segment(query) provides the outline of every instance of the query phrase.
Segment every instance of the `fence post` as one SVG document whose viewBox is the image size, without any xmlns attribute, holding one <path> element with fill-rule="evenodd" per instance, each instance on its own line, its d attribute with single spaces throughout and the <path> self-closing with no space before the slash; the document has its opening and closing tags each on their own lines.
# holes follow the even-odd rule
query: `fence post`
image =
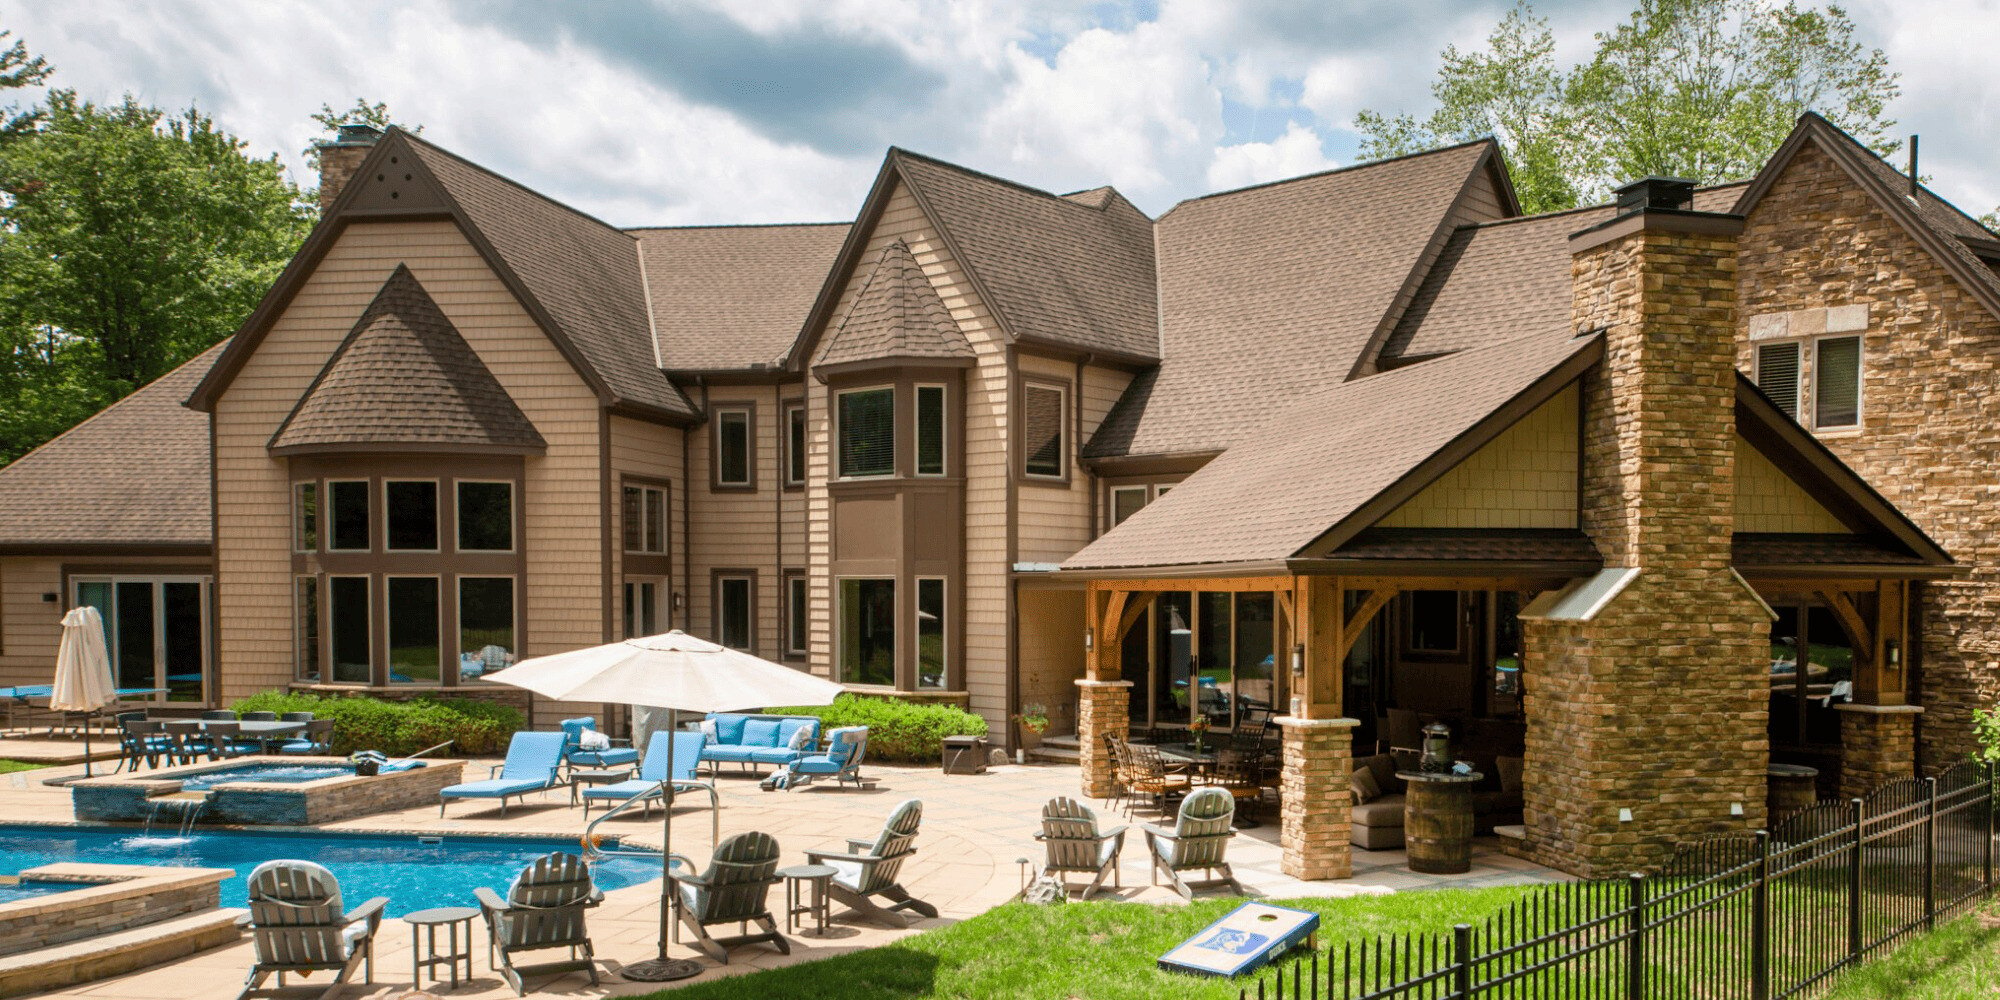
<svg viewBox="0 0 2000 1000">
<path fill-rule="evenodd" d="M 1627 963 L 1626 990 L 1627 1000 L 1643 1000 L 1645 975 L 1645 922 L 1646 876 L 1641 873 L 1630 873 L 1628 877 Z"/>
<path fill-rule="evenodd" d="M 1453 996 L 1459 1000 L 1469 1000 L 1472 994 L 1472 928 L 1469 924 L 1461 923 L 1453 927 L 1453 947 L 1454 977 Z"/>
<path fill-rule="evenodd" d="M 1858 797 L 1850 800 L 1850 822 L 1852 826 L 1848 896 L 1849 963 L 1858 963 L 1865 949 L 1863 896 L 1864 828 L 1864 800 Z"/>
<path fill-rule="evenodd" d="M 1752 1000 L 1769 1000 L 1771 936 L 1769 881 L 1769 832 L 1760 829 L 1756 834 L 1756 856 L 1753 868 L 1752 903 L 1752 957 L 1750 974 L 1752 978 L 1750 993 Z"/>
<path fill-rule="evenodd" d="M 1994 806 L 1995 772 L 1991 766 L 1986 766 L 1984 775 L 1987 795 L 1982 807 L 1984 836 L 1982 840 L 1985 890 L 1990 895 L 1994 886 L 1994 843 L 1995 827 Z"/>
<path fill-rule="evenodd" d="M 1937 799 L 1937 781 L 1935 777 L 1925 778 L 1927 794 L 1924 829 L 1924 889 L 1925 925 L 1927 930 L 1934 929 L 1936 909 Z"/>
</svg>

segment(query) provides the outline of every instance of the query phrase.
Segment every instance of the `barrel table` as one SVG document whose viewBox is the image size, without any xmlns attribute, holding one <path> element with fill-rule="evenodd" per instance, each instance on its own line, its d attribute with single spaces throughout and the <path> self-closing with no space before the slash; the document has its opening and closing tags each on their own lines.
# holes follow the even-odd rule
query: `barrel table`
<svg viewBox="0 0 2000 1000">
<path fill-rule="evenodd" d="M 1483 777 L 1482 773 L 1446 774 L 1399 770 L 1396 775 L 1406 783 L 1405 834 L 1408 867 L 1415 872 L 1433 874 L 1457 874 L 1469 871 L 1474 823 L 1472 790 Z"/>
<path fill-rule="evenodd" d="M 1774 763 L 1767 768 L 1767 825 L 1773 825 L 1786 816 L 1798 811 L 1812 807 L 1817 802 L 1816 781 L 1818 772 L 1816 768 L 1802 765 Z"/>
</svg>

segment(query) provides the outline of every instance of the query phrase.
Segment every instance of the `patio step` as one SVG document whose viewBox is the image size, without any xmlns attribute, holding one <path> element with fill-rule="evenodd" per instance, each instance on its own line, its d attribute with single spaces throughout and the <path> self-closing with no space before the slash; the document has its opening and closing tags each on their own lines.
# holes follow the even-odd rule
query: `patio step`
<svg viewBox="0 0 2000 1000">
<path fill-rule="evenodd" d="M 0 997 L 9 997 L 108 978 L 156 965 L 237 941 L 242 933 L 238 920 L 248 913 L 242 909 L 220 909 L 191 914 L 98 937 L 83 939 L 0 958 Z"/>
<path fill-rule="evenodd" d="M 1029 761 L 1048 763 L 1077 764 L 1081 761 L 1080 749 L 1066 748 L 1046 742 L 1027 753 Z"/>
</svg>

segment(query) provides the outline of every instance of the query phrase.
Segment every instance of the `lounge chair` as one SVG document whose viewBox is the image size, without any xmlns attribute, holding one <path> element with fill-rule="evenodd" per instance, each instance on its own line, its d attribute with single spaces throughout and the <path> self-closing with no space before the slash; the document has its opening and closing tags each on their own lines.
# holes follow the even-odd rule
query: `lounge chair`
<svg viewBox="0 0 2000 1000">
<path fill-rule="evenodd" d="M 621 767 L 636 765 L 640 759 L 639 751 L 629 745 L 629 740 L 605 738 L 611 741 L 611 746 L 599 749 L 584 749 L 581 744 L 584 731 L 596 731 L 595 717 L 578 717 L 561 721 L 561 728 L 566 739 L 563 757 L 565 767 L 571 769 L 581 768 L 598 769 Z"/>
<path fill-rule="evenodd" d="M 602 902 L 603 894 L 594 885 L 588 864 L 575 855 L 557 851 L 536 860 L 516 876 L 504 900 L 487 886 L 476 887 L 475 894 L 488 927 L 494 955 L 493 967 L 519 995 L 525 995 L 524 977 L 587 972 L 594 987 L 600 981 L 584 912 Z M 515 953 L 554 949 L 568 949 L 568 958 L 528 965 L 516 964 Z"/>
<path fill-rule="evenodd" d="M 808 863 L 829 865 L 837 871 L 829 881 L 830 897 L 862 915 L 900 929 L 912 922 L 900 912 L 906 910 L 934 919 L 938 914 L 934 906 L 912 897 L 896 880 L 902 865 L 915 851 L 913 844 L 921 822 L 922 802 L 912 799 L 902 803 L 893 810 L 879 834 L 873 839 L 849 840 L 847 852 L 807 851 Z M 879 896 L 892 901 L 886 908 L 874 901 Z"/>
<path fill-rule="evenodd" d="M 715 803 L 713 784 L 695 779 L 704 735 L 694 731 L 669 732 L 661 731 L 651 735 L 638 777 L 615 783 L 584 788 L 581 795 L 587 815 L 593 801 L 609 803 L 623 801 L 642 795 L 646 796 L 644 810 L 649 816 L 652 802 L 662 799 L 655 792 L 659 784 L 668 778 L 668 745 L 673 747 L 672 793 L 683 791 L 707 791 Z"/>
<path fill-rule="evenodd" d="M 1100 830 L 1094 811 L 1069 797 L 1057 797 L 1046 804 L 1042 812 L 1042 831 L 1035 836 L 1046 847 L 1046 858 L 1042 873 L 1060 878 L 1068 872 L 1094 875 L 1093 881 L 1083 889 L 1081 898 L 1087 900 L 1109 873 L 1114 881 L 1114 886 L 1123 888 L 1118 867 L 1126 831 L 1124 825 Z"/>
<path fill-rule="evenodd" d="M 681 854 L 670 855 L 670 877 L 673 881 L 678 918 L 675 939 L 679 940 L 678 930 L 683 927 L 695 936 L 693 946 L 726 966 L 730 948 L 757 943 L 769 943 L 782 954 L 790 954 L 790 943 L 779 931 L 766 899 L 771 886 L 781 880 L 776 874 L 780 856 L 779 844 L 769 835 L 758 831 L 728 837 L 715 847 L 707 869 L 700 875 L 693 874 L 694 862 Z M 764 931 L 717 938 L 708 934 L 707 927 L 720 924 L 746 924 L 753 921 L 761 925 Z"/>
<path fill-rule="evenodd" d="M 851 782 L 858 788 L 864 783 L 860 775 L 860 766 L 864 758 L 869 731 L 867 727 L 841 727 L 828 733 L 828 745 L 823 752 L 807 755 L 783 767 L 767 780 L 767 788 L 796 789 L 821 778 L 831 777 L 836 783 Z"/>
<path fill-rule="evenodd" d="M 1228 844 L 1236 832 L 1231 825 L 1235 805 L 1233 796 L 1225 789 L 1209 786 L 1196 789 L 1182 800 L 1174 827 L 1169 829 L 1151 824 L 1142 825 L 1152 859 L 1151 872 L 1154 885 L 1158 885 L 1158 875 L 1165 871 L 1173 889 L 1185 899 L 1192 899 L 1195 889 L 1226 885 L 1242 892 L 1225 858 Z M 1202 881 L 1188 881 L 1182 873 L 1198 870 L 1222 876 Z"/>
<path fill-rule="evenodd" d="M 446 787 L 439 791 L 441 818 L 450 799 L 499 799 L 504 817 L 508 798 L 525 796 L 529 792 L 547 790 L 557 784 L 557 778 L 567 740 L 561 732 L 517 732 L 512 737 L 507 756 L 502 764 L 494 768 L 490 778 Z"/>
<path fill-rule="evenodd" d="M 387 898 L 376 897 L 350 911 L 344 911 L 338 882 L 326 868 L 308 861 L 274 860 L 259 864 L 250 874 L 247 887 L 250 926 L 255 958 L 238 999 L 287 993 L 301 988 L 285 986 L 284 974 L 330 971 L 336 975 L 320 996 L 328 1000 L 349 983 L 357 967 L 365 968 L 364 983 L 373 984 L 373 939 L 381 923 Z M 265 979 L 275 973 L 278 977 L 276 990 L 262 988 Z"/>
</svg>

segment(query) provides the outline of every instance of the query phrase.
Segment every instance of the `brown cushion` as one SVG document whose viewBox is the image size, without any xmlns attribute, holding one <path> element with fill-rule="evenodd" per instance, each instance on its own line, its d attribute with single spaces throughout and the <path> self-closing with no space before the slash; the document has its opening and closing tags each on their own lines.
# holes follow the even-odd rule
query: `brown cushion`
<svg viewBox="0 0 2000 1000">
<path fill-rule="evenodd" d="M 1381 796 L 1382 790 L 1377 783 L 1371 770 L 1363 767 L 1354 769 L 1350 777 L 1350 785 L 1355 805 L 1366 804 Z"/>
<path fill-rule="evenodd" d="M 1501 756 L 1496 758 L 1495 764 L 1500 778 L 1500 787 L 1503 792 L 1518 793 L 1522 788 L 1522 779 L 1523 758 L 1519 757 Z"/>
<path fill-rule="evenodd" d="M 1404 813 L 1405 801 L 1403 797 L 1399 796 L 1385 796 L 1367 804 L 1352 807 L 1350 817 L 1353 824 L 1375 827 L 1392 827 L 1399 828 L 1404 825 Z"/>
<path fill-rule="evenodd" d="M 1394 776 L 1397 766 L 1394 756 L 1389 754 L 1377 754 L 1362 759 L 1356 764 L 1366 767 L 1372 774 L 1379 789 L 1385 794 L 1401 791 L 1401 782 Z"/>
</svg>

